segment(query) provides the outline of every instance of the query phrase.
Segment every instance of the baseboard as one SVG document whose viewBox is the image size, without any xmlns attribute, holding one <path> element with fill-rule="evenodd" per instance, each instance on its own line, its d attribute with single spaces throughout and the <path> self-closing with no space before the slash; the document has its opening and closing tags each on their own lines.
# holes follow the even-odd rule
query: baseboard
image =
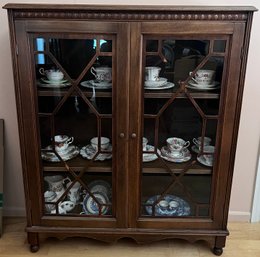
<svg viewBox="0 0 260 257">
<path fill-rule="evenodd" d="M 231 222 L 235 222 L 233 221 L 240 222 L 250 222 L 251 214 L 250 212 L 233 211 L 229 211 L 228 221 Z"/>
<path fill-rule="evenodd" d="M 24 217 L 26 216 L 26 212 L 25 208 L 11 207 L 4 207 L 3 210 L 3 216 L 10 217 Z"/>
</svg>

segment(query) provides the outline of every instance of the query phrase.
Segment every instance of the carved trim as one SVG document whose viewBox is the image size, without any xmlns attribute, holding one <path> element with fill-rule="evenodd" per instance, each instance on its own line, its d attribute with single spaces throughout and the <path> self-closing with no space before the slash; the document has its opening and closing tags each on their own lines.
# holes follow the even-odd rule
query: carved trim
<svg viewBox="0 0 260 257">
<path fill-rule="evenodd" d="M 29 11 L 24 10 L 20 11 L 14 11 L 14 18 L 42 18 L 65 19 L 98 19 L 121 20 L 217 20 L 242 21 L 247 19 L 247 13 L 215 13 L 204 13 L 192 12 L 188 13 L 172 12 L 160 12 L 162 11 L 154 12 L 118 12 L 108 11 L 104 12 L 78 11 L 36 11 Z"/>
</svg>

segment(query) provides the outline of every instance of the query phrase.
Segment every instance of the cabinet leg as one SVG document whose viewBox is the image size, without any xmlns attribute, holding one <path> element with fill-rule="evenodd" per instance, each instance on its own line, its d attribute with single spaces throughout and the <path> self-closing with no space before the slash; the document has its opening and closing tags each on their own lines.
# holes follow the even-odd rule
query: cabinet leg
<svg viewBox="0 0 260 257">
<path fill-rule="evenodd" d="M 214 254 L 218 256 L 222 255 L 223 251 L 223 248 L 214 247 L 212 251 Z"/>
<path fill-rule="evenodd" d="M 30 245 L 30 249 L 32 253 L 37 252 L 39 249 L 39 238 L 38 233 L 36 233 L 28 232 L 28 242 Z"/>
<path fill-rule="evenodd" d="M 213 253 L 218 256 L 222 255 L 223 251 L 223 247 L 225 247 L 226 237 L 227 236 L 222 236 L 220 237 L 216 237 L 215 240 L 215 245 L 212 250 Z"/>
</svg>

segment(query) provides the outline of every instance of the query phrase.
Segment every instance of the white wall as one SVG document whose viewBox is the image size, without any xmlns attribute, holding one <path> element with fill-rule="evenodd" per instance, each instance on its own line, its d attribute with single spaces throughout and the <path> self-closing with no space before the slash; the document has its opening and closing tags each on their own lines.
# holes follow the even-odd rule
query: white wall
<svg viewBox="0 0 260 257">
<path fill-rule="evenodd" d="M 230 219 L 243 220 L 249 220 L 250 217 L 257 159 L 258 144 L 260 136 L 260 99 L 260 88 L 258 81 L 260 62 L 260 30 L 256 28 L 260 23 L 260 14 L 256 13 L 254 19 L 252 31 L 246 78 L 240 126 L 237 149 L 230 209 Z M 6 10 L 0 10 L 0 24 L 1 24 L 0 37 L 0 117 L 5 119 L 6 138 L 5 136 L 6 150 L 5 174 L 4 183 L 5 201 L 4 210 L 6 215 L 18 215 L 23 213 L 24 207 L 24 201 L 22 183 L 21 166 L 16 115 L 15 99 L 14 92 L 12 72 L 11 58 Z M 242 5 L 252 5 L 260 9 L 260 2 L 257 0 L 250 0 L 246 1 L 238 0 L 214 0 L 212 1 L 204 0 L 132 0 L 130 4 L 169 5 L 204 5 Z M 54 2 L 63 4 L 68 3 L 109 4 L 129 4 L 128 0 L 111 0 L 107 1 L 103 0 L 74 1 L 70 0 L 57 0 Z M 5 1 L 1 1 L 2 5 L 8 2 L 25 3 L 55 3 L 51 0 L 45 1 L 27 1 L 9 0 Z"/>
</svg>

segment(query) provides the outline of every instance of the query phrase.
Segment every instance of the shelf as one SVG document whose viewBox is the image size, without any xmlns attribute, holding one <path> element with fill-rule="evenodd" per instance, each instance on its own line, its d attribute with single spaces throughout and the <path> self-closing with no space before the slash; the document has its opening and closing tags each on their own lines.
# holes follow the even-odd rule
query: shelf
<svg viewBox="0 0 260 257">
<path fill-rule="evenodd" d="M 89 161 L 84 159 L 80 157 L 77 157 L 73 159 L 66 162 L 69 167 L 74 171 L 99 172 L 103 173 L 104 172 L 108 173 L 112 172 L 112 160 L 104 161 L 96 161 L 92 163 Z M 159 160 L 155 160 L 155 161 L 143 163 L 143 174 L 169 174 L 169 172 L 163 164 Z M 212 169 L 208 167 L 202 165 L 196 162 L 185 174 L 202 175 L 212 174 Z M 66 167 L 61 163 L 55 163 L 43 161 L 43 171 L 65 172 L 67 171 Z M 176 174 L 181 173 L 186 166 L 190 162 L 182 163 L 173 163 L 167 162 L 168 167 Z"/>
<path fill-rule="evenodd" d="M 38 87 L 38 96 L 63 96 L 67 94 L 68 90 L 68 88 L 52 89 L 46 89 Z M 111 89 L 108 89 L 104 90 L 95 90 L 96 97 L 112 97 L 112 93 Z M 87 98 L 88 97 L 92 97 L 93 94 L 92 89 L 82 89 L 81 87 L 81 90 Z M 74 92 L 70 95 L 73 96 L 77 96 L 79 95 Z"/>
<path fill-rule="evenodd" d="M 82 157 L 79 157 L 79 156 L 71 160 L 67 161 L 66 160 L 67 165 L 74 171 L 78 171 L 95 172 L 112 172 L 112 160 L 102 161 L 98 161 L 92 162 L 82 158 Z M 43 170 L 46 171 L 58 171 L 62 172 L 67 171 L 66 167 L 60 162 L 56 163 L 43 161 Z"/>
<path fill-rule="evenodd" d="M 175 87 L 171 89 L 159 90 L 145 90 L 144 93 L 144 97 L 147 98 L 171 98 L 176 91 L 177 91 L 178 87 Z M 218 89 L 211 91 L 201 91 L 190 89 L 188 89 L 188 91 L 191 95 L 193 98 L 202 99 L 218 99 L 220 95 L 219 90 L 220 89 Z M 39 88 L 38 91 L 38 96 L 63 96 L 68 92 L 68 88 L 54 89 L 49 89 Z M 96 97 L 112 97 L 112 93 L 111 89 L 108 89 L 104 90 L 95 90 Z M 81 90 L 87 98 L 88 97 L 92 97 L 93 94 L 92 89 L 82 89 L 81 87 Z M 187 96 L 183 93 L 176 98 L 186 98 Z M 73 92 L 70 96 L 79 96 Z"/>
<path fill-rule="evenodd" d="M 143 163 L 143 174 L 170 174 L 168 168 L 167 170 L 165 165 L 163 165 L 161 161 L 157 159 L 156 161 Z M 212 174 L 212 168 L 204 166 L 196 162 L 190 169 L 185 172 L 185 174 L 200 175 L 205 175 Z M 171 170 L 173 172 L 176 174 L 181 173 L 185 168 L 192 160 L 188 161 L 190 162 L 180 163 L 173 163 L 166 161 L 167 165 Z"/>
</svg>

